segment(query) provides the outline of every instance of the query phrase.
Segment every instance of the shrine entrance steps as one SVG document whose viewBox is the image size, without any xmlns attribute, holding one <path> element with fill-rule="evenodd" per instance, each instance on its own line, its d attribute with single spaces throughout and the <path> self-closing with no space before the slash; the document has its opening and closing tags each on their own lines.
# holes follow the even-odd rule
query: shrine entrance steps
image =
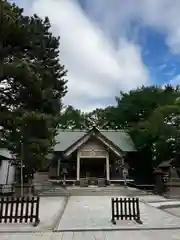
<svg viewBox="0 0 180 240">
<path fill-rule="evenodd" d="M 140 190 L 132 188 L 125 188 L 122 186 L 111 186 L 101 187 L 93 186 L 89 186 L 87 187 L 68 187 L 67 189 L 71 196 L 133 196 L 146 195 L 148 194 Z"/>
<path fill-rule="evenodd" d="M 38 195 L 43 196 L 67 196 L 65 197 L 72 196 L 125 196 L 129 197 L 134 196 L 138 196 L 147 195 L 148 193 L 144 191 L 138 190 L 140 189 L 130 188 L 125 188 L 122 186 L 110 186 L 102 187 L 92 186 L 84 187 L 76 186 L 68 187 L 64 188 L 59 186 L 52 186 L 47 189 L 45 189 L 39 192 Z"/>
</svg>

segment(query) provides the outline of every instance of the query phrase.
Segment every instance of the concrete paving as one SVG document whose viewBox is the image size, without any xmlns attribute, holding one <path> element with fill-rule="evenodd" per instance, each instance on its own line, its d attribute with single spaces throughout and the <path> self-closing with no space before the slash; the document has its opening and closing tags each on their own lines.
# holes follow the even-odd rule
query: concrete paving
<svg viewBox="0 0 180 240">
<path fill-rule="evenodd" d="M 174 212 L 171 214 L 161 210 L 158 207 L 165 204 L 173 205 L 179 201 L 169 201 L 165 198 L 153 195 L 148 195 L 146 196 L 140 196 L 140 202 L 141 220 L 143 221 L 143 225 L 139 225 L 132 221 L 117 221 L 117 225 L 111 224 L 111 196 L 76 196 L 70 197 L 61 220 L 60 220 L 65 204 L 65 198 L 59 197 L 51 197 L 41 198 L 40 213 L 41 222 L 37 228 L 35 228 L 27 224 L 5 224 L 0 224 L 0 240 L 35 240 L 39 239 L 48 240 L 115 240 L 123 239 L 130 240 L 152 240 L 156 239 L 171 240 L 180 240 L 180 214 L 180 208 L 172 208 L 167 210 Z M 56 230 L 61 232 L 52 232 L 53 227 L 57 224 Z M 27 233 L 29 232 L 26 231 L 36 231 Z M 14 232 L 20 232 L 18 233 L 12 233 Z"/>
<path fill-rule="evenodd" d="M 140 196 L 141 201 L 148 202 L 148 203 L 159 202 L 164 202 L 169 201 L 167 199 L 162 196 L 156 195 L 150 194 L 152 195 L 148 195 Z"/>
<path fill-rule="evenodd" d="M 179 240 L 180 238 L 180 231 L 178 230 L 174 230 L 168 231 L 170 230 L 158 231 L 147 231 L 143 230 L 139 231 L 95 231 L 79 232 L 75 232 L 53 233 L 52 232 L 46 233 L 33 233 L 35 234 L 29 233 L 7 234 L 1 234 L 0 232 L 0 239 L 3 240 L 117 240 L 121 239 L 132 240 L 155 240 L 159 239 L 168 240 Z"/>
<path fill-rule="evenodd" d="M 174 207 L 172 206 L 177 207 L 175 206 L 179 207 L 178 206 L 180 207 L 180 201 L 176 200 L 177 201 L 170 201 L 156 202 L 148 202 L 148 204 L 154 207 L 158 208 L 162 207 L 166 208 L 167 207 Z"/>
<path fill-rule="evenodd" d="M 7 232 L 12 232 L 25 231 L 23 232 L 30 231 L 43 231 L 52 230 L 56 224 L 57 220 L 59 220 L 61 214 L 64 208 L 65 202 L 65 198 L 63 197 L 41 197 L 40 202 L 40 223 L 37 227 L 33 227 L 32 224 L 26 223 L 1 223 L 0 226 L 0 232 L 4 232 L 9 231 Z"/>
<path fill-rule="evenodd" d="M 175 216 L 178 216 L 180 219 L 180 207 L 170 207 L 172 208 L 167 208 L 163 210 Z"/>
<path fill-rule="evenodd" d="M 129 229 L 153 229 L 180 228 L 180 218 L 172 215 L 166 212 L 149 205 L 149 204 L 145 202 L 145 196 L 143 199 L 144 202 L 140 202 L 140 207 L 141 219 L 143 222 L 142 226 L 132 221 L 117 221 L 116 225 L 111 224 L 111 197 L 107 196 L 100 196 L 102 197 L 94 196 L 74 196 L 70 197 L 66 208 L 59 224 L 56 230 L 60 231 L 67 230 L 94 230 L 94 229 L 98 230 Z"/>
</svg>

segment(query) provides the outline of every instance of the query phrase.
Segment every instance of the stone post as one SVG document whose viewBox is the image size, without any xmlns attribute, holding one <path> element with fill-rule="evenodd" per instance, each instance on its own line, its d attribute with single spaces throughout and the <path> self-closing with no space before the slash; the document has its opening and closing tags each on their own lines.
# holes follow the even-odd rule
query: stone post
<svg viewBox="0 0 180 240">
<path fill-rule="evenodd" d="M 78 153 L 77 155 L 77 181 L 81 180 L 80 179 L 80 158 Z"/>
<path fill-rule="evenodd" d="M 110 181 L 110 177 L 109 164 L 109 154 L 107 154 L 106 159 L 106 177 L 107 183 L 108 185 Z"/>
</svg>

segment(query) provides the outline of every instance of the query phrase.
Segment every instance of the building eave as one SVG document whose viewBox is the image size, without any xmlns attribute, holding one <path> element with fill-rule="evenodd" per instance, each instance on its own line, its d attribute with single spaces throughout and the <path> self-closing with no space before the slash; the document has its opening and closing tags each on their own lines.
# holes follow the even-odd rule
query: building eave
<svg viewBox="0 0 180 240">
<path fill-rule="evenodd" d="M 124 155 L 122 150 L 117 146 L 116 146 L 101 133 L 100 130 L 94 127 L 93 127 L 82 137 L 72 145 L 67 148 L 64 152 L 64 156 L 66 157 L 68 156 L 78 149 L 84 144 L 93 136 L 99 140 L 104 145 L 116 154 L 117 156 L 122 157 Z"/>
<path fill-rule="evenodd" d="M 0 150 L 0 155 L 1 159 L 8 160 L 12 160 L 12 156 L 8 150 L 3 148 L 1 149 Z"/>
</svg>

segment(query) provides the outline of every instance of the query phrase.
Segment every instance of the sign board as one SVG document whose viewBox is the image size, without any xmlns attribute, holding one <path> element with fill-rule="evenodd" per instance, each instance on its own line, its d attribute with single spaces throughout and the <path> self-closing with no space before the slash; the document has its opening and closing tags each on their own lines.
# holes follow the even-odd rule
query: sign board
<svg viewBox="0 0 180 240">
<path fill-rule="evenodd" d="M 64 175 L 68 173 L 67 168 L 63 168 L 62 172 Z"/>
<path fill-rule="evenodd" d="M 124 168 L 123 171 L 123 175 L 126 176 L 128 175 L 128 170 Z"/>
<path fill-rule="evenodd" d="M 122 160 L 118 159 L 120 160 L 116 160 L 116 164 L 121 165 L 122 164 Z"/>
</svg>

